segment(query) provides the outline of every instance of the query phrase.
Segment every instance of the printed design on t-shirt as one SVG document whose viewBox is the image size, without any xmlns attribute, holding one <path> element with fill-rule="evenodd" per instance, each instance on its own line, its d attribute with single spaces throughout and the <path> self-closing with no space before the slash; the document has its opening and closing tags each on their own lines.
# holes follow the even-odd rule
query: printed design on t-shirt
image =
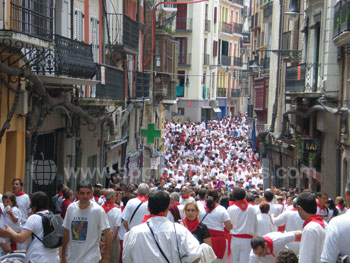
<svg viewBox="0 0 350 263">
<path fill-rule="evenodd" d="M 88 227 L 88 223 L 87 221 L 73 220 L 71 224 L 72 241 L 76 241 L 83 242 L 86 240 Z"/>
</svg>

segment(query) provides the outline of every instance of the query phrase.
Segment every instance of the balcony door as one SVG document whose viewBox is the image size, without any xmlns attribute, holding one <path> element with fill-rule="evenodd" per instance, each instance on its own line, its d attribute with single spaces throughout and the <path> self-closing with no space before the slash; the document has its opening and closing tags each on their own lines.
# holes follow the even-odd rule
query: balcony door
<svg viewBox="0 0 350 263">
<path fill-rule="evenodd" d="M 179 4 L 181 5 L 177 5 L 177 11 L 176 28 L 178 30 L 186 30 L 187 28 L 187 4 Z"/>
<path fill-rule="evenodd" d="M 187 38 L 176 38 L 179 44 L 178 47 L 178 64 L 187 64 Z"/>
</svg>

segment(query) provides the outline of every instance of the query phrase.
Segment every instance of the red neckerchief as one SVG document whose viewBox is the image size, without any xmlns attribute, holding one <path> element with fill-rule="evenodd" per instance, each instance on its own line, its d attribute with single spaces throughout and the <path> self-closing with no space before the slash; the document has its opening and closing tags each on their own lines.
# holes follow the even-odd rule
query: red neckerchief
<svg viewBox="0 0 350 263">
<path fill-rule="evenodd" d="M 340 209 L 342 212 L 344 209 L 344 207 L 339 204 L 337 204 L 336 207 Z"/>
<path fill-rule="evenodd" d="M 61 197 L 63 197 L 63 193 L 59 192 L 58 191 L 58 196 Z"/>
<path fill-rule="evenodd" d="M 219 205 L 217 204 L 216 203 L 214 207 L 211 211 L 208 207 L 207 209 L 207 204 L 204 205 L 205 211 L 208 213 L 210 213 Z"/>
<path fill-rule="evenodd" d="M 297 209 L 298 208 L 294 207 L 290 210 L 293 211 L 297 211 Z"/>
<path fill-rule="evenodd" d="M 317 205 L 320 209 L 320 210 L 325 212 L 326 211 L 326 207 L 325 204 L 322 208 L 320 205 L 318 200 L 316 200 Z"/>
<path fill-rule="evenodd" d="M 199 221 L 197 217 L 195 220 L 191 221 L 186 218 L 188 217 L 185 217 L 183 221 L 184 225 L 190 232 L 195 232 L 193 231 L 197 230 L 199 223 Z"/>
<path fill-rule="evenodd" d="M 235 201 L 229 201 L 229 206 L 231 206 L 235 204 Z"/>
<path fill-rule="evenodd" d="M 323 228 L 325 228 L 325 224 L 323 218 L 319 215 L 315 215 L 317 214 L 313 215 L 306 219 L 303 225 L 303 228 L 305 228 L 305 227 L 308 223 L 313 222 L 320 224 Z"/>
<path fill-rule="evenodd" d="M 115 207 L 117 206 L 113 203 L 109 201 L 106 201 L 102 206 L 103 210 L 104 208 L 105 213 L 107 213 Z"/>
<path fill-rule="evenodd" d="M 235 205 L 241 209 L 243 211 L 245 211 L 248 207 L 249 204 L 248 203 L 246 200 L 247 199 L 245 199 L 238 201 L 234 201 L 234 205 Z"/>
<path fill-rule="evenodd" d="M 185 197 L 180 196 L 183 198 L 181 199 L 189 199 L 190 197 L 190 195 L 189 195 Z"/>
<path fill-rule="evenodd" d="M 26 192 L 22 191 L 17 194 L 14 194 L 17 196 L 21 196 L 26 194 L 24 193 Z"/>
<path fill-rule="evenodd" d="M 100 197 L 94 196 L 93 196 L 96 203 L 98 202 L 99 198 Z"/>
<path fill-rule="evenodd" d="M 149 219 L 154 217 L 161 216 L 165 217 L 165 212 L 160 212 L 160 213 L 156 215 L 153 214 L 149 214 L 145 215 L 142 221 L 142 223 L 144 223 Z"/>
<path fill-rule="evenodd" d="M 140 201 L 144 203 L 144 202 L 148 201 L 148 197 L 143 195 L 139 195 L 135 197 L 140 200 Z"/>
<path fill-rule="evenodd" d="M 264 236 L 265 243 L 270 251 L 270 253 L 266 253 L 266 255 L 272 255 L 274 258 L 275 256 L 273 252 L 273 243 L 272 239 L 266 236 Z"/>
</svg>

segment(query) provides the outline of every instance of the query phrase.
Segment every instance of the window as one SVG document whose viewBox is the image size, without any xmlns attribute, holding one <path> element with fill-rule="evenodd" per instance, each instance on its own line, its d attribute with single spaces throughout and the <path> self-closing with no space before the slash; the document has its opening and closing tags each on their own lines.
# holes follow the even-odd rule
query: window
<svg viewBox="0 0 350 263">
<path fill-rule="evenodd" d="M 202 84 L 204 84 L 205 86 L 206 80 L 206 72 L 203 72 Z"/>
<path fill-rule="evenodd" d="M 217 7 L 215 7 L 214 10 L 214 24 L 218 23 L 217 22 Z"/>
<path fill-rule="evenodd" d="M 213 57 L 216 57 L 217 56 L 218 42 L 214 40 L 213 43 Z"/>
<path fill-rule="evenodd" d="M 183 116 L 185 115 L 185 109 L 183 108 L 178 108 L 178 115 Z"/>
<path fill-rule="evenodd" d="M 91 17 L 90 22 L 90 42 L 92 47 L 93 59 L 95 63 L 98 63 L 99 59 L 99 21 L 95 18 Z"/>
<path fill-rule="evenodd" d="M 74 19 L 75 19 L 74 24 L 75 22 L 74 29 L 74 39 L 80 41 L 84 41 L 84 15 L 81 11 L 77 10 L 75 10 L 75 14 Z"/>
</svg>

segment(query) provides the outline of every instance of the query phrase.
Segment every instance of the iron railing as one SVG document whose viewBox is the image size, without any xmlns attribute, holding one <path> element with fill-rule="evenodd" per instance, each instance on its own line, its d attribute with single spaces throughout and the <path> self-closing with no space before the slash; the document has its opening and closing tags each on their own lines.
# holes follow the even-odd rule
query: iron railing
<svg viewBox="0 0 350 263">
<path fill-rule="evenodd" d="M 243 97 L 248 97 L 250 95 L 249 92 L 249 88 L 241 88 L 240 96 Z"/>
<path fill-rule="evenodd" d="M 251 71 L 252 70 L 241 70 L 239 74 L 239 80 L 247 80 L 249 79 L 249 75 Z"/>
<path fill-rule="evenodd" d="M 220 25 L 220 32 L 226 33 L 229 34 L 233 34 L 233 28 L 232 24 L 224 22 L 221 22 Z"/>
<path fill-rule="evenodd" d="M 239 89 L 231 89 L 231 97 L 233 98 L 242 96 L 241 95 L 241 90 Z"/>
<path fill-rule="evenodd" d="M 241 15 L 246 17 L 250 16 L 250 8 L 249 8 L 246 6 L 245 5 L 243 9 L 241 9 Z"/>
<path fill-rule="evenodd" d="M 179 53 L 178 54 L 178 64 L 181 65 L 191 65 L 191 53 L 185 53 L 181 52 Z"/>
<path fill-rule="evenodd" d="M 350 2 L 345 0 L 338 1 L 334 8 L 334 19 L 333 38 L 335 38 L 336 37 L 343 32 L 348 31 L 350 31 Z"/>
<path fill-rule="evenodd" d="M 235 23 L 231 24 L 233 25 L 233 33 L 240 34 L 242 33 L 243 25 L 244 24 Z"/>
<path fill-rule="evenodd" d="M 264 59 L 263 57 L 260 61 L 260 64 L 262 72 L 265 73 L 269 72 L 270 62 L 270 58 L 266 57 Z"/>
<path fill-rule="evenodd" d="M 192 31 L 192 18 L 176 18 L 176 31 L 180 32 L 183 31 Z"/>
<path fill-rule="evenodd" d="M 110 43 L 114 46 L 121 46 L 127 49 L 137 52 L 139 48 L 139 24 L 127 16 L 122 14 L 108 13 L 107 16 L 107 21 L 109 29 L 109 35 Z"/>
<path fill-rule="evenodd" d="M 306 69 L 305 64 L 300 64 L 302 65 L 286 67 L 285 78 L 285 92 L 304 92 L 305 86 L 305 81 Z"/>
<path fill-rule="evenodd" d="M 209 61 L 210 57 L 209 54 L 205 54 L 204 52 L 204 65 L 209 65 Z"/>
<path fill-rule="evenodd" d="M 169 85 L 167 94 L 164 99 L 167 100 L 176 100 L 176 88 L 175 83 L 174 85 L 173 83 Z"/>
<path fill-rule="evenodd" d="M 217 90 L 217 97 L 226 97 L 226 93 L 227 89 L 226 88 L 222 88 L 218 87 Z"/>
<path fill-rule="evenodd" d="M 241 57 L 234 57 L 233 64 L 234 66 L 241 67 L 243 66 L 243 62 Z"/>
<path fill-rule="evenodd" d="M 269 2 L 264 5 L 263 12 L 263 21 L 264 23 L 268 23 L 271 22 L 273 10 L 273 2 L 271 2 L 273 1 Z"/>
<path fill-rule="evenodd" d="M 221 64 L 225 66 L 230 66 L 232 65 L 232 61 L 231 56 L 221 55 Z"/>
<path fill-rule="evenodd" d="M 136 98 L 149 98 L 149 93 L 150 89 L 149 84 L 150 86 L 150 73 L 138 72 L 136 72 Z"/>
<path fill-rule="evenodd" d="M 41 1 L 39 0 L 26 0 L 20 1 L 10 0 L 10 30 L 18 32 L 34 37 L 49 41 L 53 41 L 54 23 L 54 12 L 55 14 L 54 1 L 52 0 Z M 3 29 L 5 29 L 6 17 L 4 17 L 3 25 Z M 2 9 L 7 6 L 4 5 L 0 7 Z M 3 14 L 5 14 L 5 10 L 3 10 Z"/>
<path fill-rule="evenodd" d="M 243 0 L 231 0 L 232 3 L 243 6 L 244 5 Z"/>
<path fill-rule="evenodd" d="M 102 74 L 101 69 L 103 66 L 104 70 L 104 81 L 105 85 L 100 83 L 96 85 L 96 98 L 105 99 L 125 100 L 124 87 L 124 73 L 122 70 L 116 69 L 116 68 L 98 64 L 97 69 L 96 80 L 101 80 Z"/>
</svg>

